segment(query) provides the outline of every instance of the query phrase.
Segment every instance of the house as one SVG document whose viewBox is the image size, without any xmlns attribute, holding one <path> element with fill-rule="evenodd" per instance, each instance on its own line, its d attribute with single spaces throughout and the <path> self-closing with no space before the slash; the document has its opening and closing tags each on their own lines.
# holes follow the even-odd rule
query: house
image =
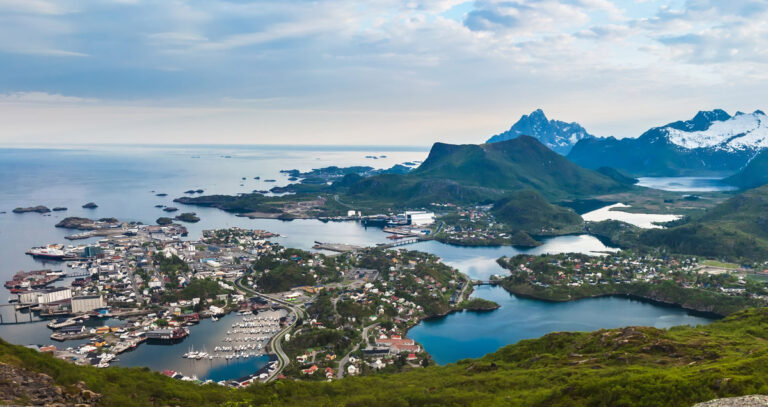
<svg viewBox="0 0 768 407">
<path fill-rule="evenodd" d="M 333 378 L 334 372 L 334 370 L 330 367 L 326 367 L 325 370 L 325 374 L 326 378 L 330 379 Z"/>
<path fill-rule="evenodd" d="M 377 370 L 381 369 L 385 367 L 385 363 L 383 363 L 381 359 L 376 359 L 372 364 L 371 362 L 371 367 Z"/>
<path fill-rule="evenodd" d="M 358 373 L 358 369 L 353 365 L 349 365 L 347 368 L 347 371 L 349 375 L 355 375 Z"/>
<path fill-rule="evenodd" d="M 302 373 L 306 375 L 311 375 L 315 373 L 319 368 L 318 369 L 317 365 L 313 365 L 309 368 L 301 370 Z"/>
<path fill-rule="evenodd" d="M 414 361 L 418 359 L 415 353 L 409 353 L 406 359 L 408 361 Z"/>
</svg>

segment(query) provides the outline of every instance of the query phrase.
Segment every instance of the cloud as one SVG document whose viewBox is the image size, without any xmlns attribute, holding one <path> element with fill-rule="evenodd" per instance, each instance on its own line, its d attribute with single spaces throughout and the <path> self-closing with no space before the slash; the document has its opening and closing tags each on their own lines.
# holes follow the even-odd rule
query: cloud
<svg viewBox="0 0 768 407">
<path fill-rule="evenodd" d="M 4 109 L 16 102 L 32 109 L 41 104 L 60 104 L 67 113 L 85 106 L 95 113 L 94 101 L 65 95 L 88 95 L 110 105 L 151 107 L 163 105 L 202 109 L 241 109 L 259 117 L 268 117 L 272 109 L 305 113 L 328 134 L 362 134 L 373 139 L 389 136 L 382 131 L 387 123 L 363 120 L 380 112 L 396 112 L 386 118 L 391 121 L 398 114 L 446 111 L 478 126 L 477 135 L 462 125 L 461 133 L 482 140 L 488 133 L 508 127 L 509 121 L 539 105 L 596 127 L 610 119 L 614 127 L 605 133 L 628 136 L 641 125 L 622 127 L 616 123 L 650 119 L 654 108 L 659 116 L 674 114 L 677 104 L 687 117 L 691 104 L 720 105 L 731 110 L 754 110 L 768 89 L 766 60 L 767 1 L 665 0 L 393 0 L 235 1 L 183 0 L 152 1 L 132 0 L 0 0 L 0 87 Z M 442 133 L 424 131 L 424 139 L 443 138 Z M 357 112 L 353 121 L 342 121 L 351 108 Z M 655 124 L 678 119 L 665 116 L 651 122 Z M 277 131 L 280 123 L 272 122 L 268 131 Z M 180 135 L 186 122 L 177 123 Z M 290 113 L 279 116 L 290 122 Z M 415 127 L 427 129 L 425 121 Z"/>
<path fill-rule="evenodd" d="M 67 9 L 61 7 L 61 5 L 53 2 L 42 0 L 0 0 L 0 10 L 7 13 L 37 14 L 42 15 L 52 15 L 65 14 Z"/>
</svg>

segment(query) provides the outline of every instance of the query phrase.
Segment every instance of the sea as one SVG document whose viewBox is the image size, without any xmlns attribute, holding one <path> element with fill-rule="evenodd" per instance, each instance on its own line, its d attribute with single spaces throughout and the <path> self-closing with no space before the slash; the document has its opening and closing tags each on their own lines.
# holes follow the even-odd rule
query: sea
<svg viewBox="0 0 768 407">
<path fill-rule="evenodd" d="M 268 189 L 291 182 L 279 170 L 294 169 L 307 170 L 329 166 L 367 165 L 376 168 L 389 168 L 396 164 L 425 160 L 429 149 L 420 147 L 250 146 L 96 146 L 66 148 L 0 148 L 0 254 L 0 279 L 7 280 L 16 272 L 47 268 L 58 269 L 62 264 L 41 262 L 24 254 L 30 247 L 53 243 L 71 243 L 63 238 L 73 232 L 53 227 L 63 218 L 73 216 L 93 218 L 114 217 L 124 221 L 151 223 L 167 214 L 154 205 L 177 206 L 180 212 L 196 212 L 202 221 L 187 225 L 190 240 L 199 238 L 203 230 L 236 226 L 270 231 L 282 235 L 274 240 L 285 246 L 311 250 L 315 241 L 368 245 L 386 242 L 386 234 L 376 228 L 367 228 L 355 222 L 324 222 L 313 220 L 248 219 L 211 208 L 193 207 L 171 202 L 177 197 L 190 196 L 184 191 L 202 189 L 208 194 L 235 194 Z M 690 313 L 682 309 L 615 297 L 553 304 L 548 302 L 517 298 L 498 287 L 481 286 L 472 295 L 497 301 L 502 308 L 489 312 L 462 312 L 423 322 L 409 332 L 440 364 L 483 355 L 525 338 L 534 338 L 550 332 L 568 330 L 590 330 L 631 325 L 648 325 L 663 328 L 681 324 L 696 325 L 713 321 L 710 317 Z M 191 335 L 179 344 L 170 346 L 142 344 L 135 351 L 118 356 L 117 365 L 147 367 L 157 371 L 174 370 L 203 379 L 222 380 L 238 378 L 256 371 L 266 363 L 266 357 L 235 362 L 217 361 L 190 361 L 180 357 L 192 347 L 196 349 L 215 343 L 236 316 L 230 315 L 217 322 L 207 320 L 191 328 Z M 548 238 L 541 247 L 525 250 L 509 247 L 458 247 L 431 241 L 414 244 L 407 248 L 433 253 L 474 279 L 485 279 L 494 274 L 505 274 L 495 261 L 503 255 L 575 252 L 603 255 L 615 250 L 589 234 Z M 23 345 L 53 343 L 44 321 L 0 325 L 0 338 Z M 67 207 L 67 211 L 42 215 L 36 213 L 14 214 L 13 208 L 38 205 Z M 0 286 L 0 305 L 4 322 L 24 321 L 24 315 L 17 316 L 6 306 L 9 292 Z M 87 202 L 97 203 L 95 210 L 81 208 Z M 72 341 L 57 346 L 73 346 L 80 342 Z M 93 321 L 93 325 L 114 321 Z"/>
</svg>

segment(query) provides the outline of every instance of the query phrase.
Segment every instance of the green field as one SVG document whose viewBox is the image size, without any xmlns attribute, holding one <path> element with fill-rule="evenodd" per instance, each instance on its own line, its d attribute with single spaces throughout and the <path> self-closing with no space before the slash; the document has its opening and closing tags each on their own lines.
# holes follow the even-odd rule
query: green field
<svg viewBox="0 0 768 407">
<path fill-rule="evenodd" d="M 727 269 L 737 269 L 740 267 L 738 264 L 713 260 L 702 260 L 699 264 L 706 266 L 722 268 Z"/>
</svg>

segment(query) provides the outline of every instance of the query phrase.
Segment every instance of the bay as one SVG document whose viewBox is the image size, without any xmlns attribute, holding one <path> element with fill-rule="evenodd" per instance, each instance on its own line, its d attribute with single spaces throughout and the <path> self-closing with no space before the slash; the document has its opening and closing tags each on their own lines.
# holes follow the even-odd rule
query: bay
<svg viewBox="0 0 768 407">
<path fill-rule="evenodd" d="M 243 218 L 215 209 L 176 204 L 171 201 L 190 189 L 204 189 L 206 194 L 236 194 L 288 184 L 287 177 L 279 170 L 296 168 L 303 171 L 326 166 L 368 165 L 383 169 L 406 161 L 423 160 L 428 152 L 424 149 L 383 147 L 343 148 L 248 146 L 162 146 L 156 147 L 85 148 L 68 150 L 0 149 L 0 211 L 8 212 L 0 215 L 0 253 L 4 260 L 0 277 L 7 279 L 19 270 L 61 267 L 61 263 L 44 263 L 23 254 L 32 246 L 50 243 L 70 243 L 63 238 L 72 232 L 53 227 L 63 217 L 78 216 L 93 218 L 109 217 L 152 223 L 166 212 L 153 206 L 159 204 L 178 207 L 180 212 L 195 212 L 202 218 L 199 223 L 187 224 L 190 239 L 198 239 L 204 229 L 239 227 L 268 230 L 283 235 L 275 240 L 285 246 L 310 250 L 315 240 L 360 245 L 371 245 L 387 242 L 386 234 L 376 228 L 366 228 L 354 222 L 287 221 Z M 667 318 L 670 324 L 708 321 L 683 319 L 666 307 L 616 297 L 604 305 L 616 310 L 609 319 L 600 314 L 606 311 L 588 300 L 559 304 L 517 299 L 499 288 L 482 286 L 473 295 L 499 302 L 502 308 L 488 313 L 456 313 L 442 319 L 426 321 L 411 331 L 439 363 L 482 355 L 523 338 L 537 337 L 552 331 L 605 328 L 626 324 L 658 324 Z M 169 346 L 143 344 L 135 351 L 120 355 L 118 364 L 124 366 L 146 366 L 156 370 L 170 369 L 205 379 L 220 380 L 240 377 L 258 370 L 266 361 L 265 357 L 227 363 L 192 362 L 179 357 L 193 345 L 196 349 L 214 343 L 226 330 L 228 316 L 217 322 L 207 320 L 192 328 L 192 334 L 180 344 Z M 497 257 L 524 254 L 576 252 L 598 255 L 617 250 L 586 234 L 545 239 L 543 246 L 525 250 L 512 247 L 456 247 L 432 241 L 418 243 L 405 248 L 433 253 L 474 279 L 486 279 L 492 275 L 506 273 L 496 262 Z M 19 344 L 48 344 L 50 332 L 43 323 L 0 326 L 0 337 Z M 46 215 L 10 213 L 14 207 L 39 205 L 64 206 L 69 210 Z M 536 322 L 528 324 L 511 317 L 528 314 Z M 0 304 L 5 303 L 9 293 L 0 287 Z M 80 207 L 90 200 L 99 207 L 91 210 Z M 365 155 L 388 156 L 373 161 Z"/>
</svg>

